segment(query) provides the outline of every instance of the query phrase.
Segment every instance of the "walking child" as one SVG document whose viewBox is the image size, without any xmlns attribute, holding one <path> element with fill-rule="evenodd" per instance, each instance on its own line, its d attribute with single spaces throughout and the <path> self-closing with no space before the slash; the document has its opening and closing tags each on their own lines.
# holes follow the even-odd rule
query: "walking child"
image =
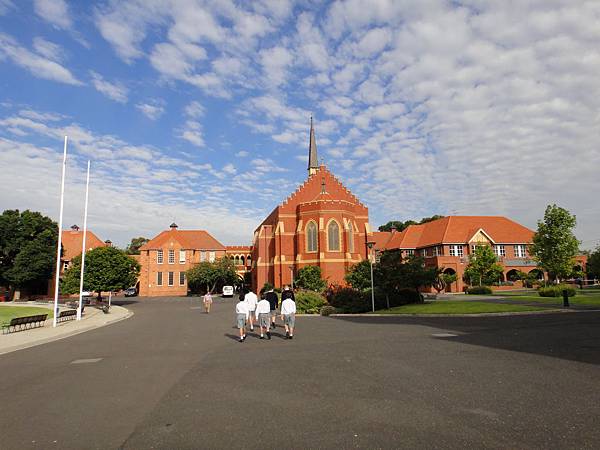
<svg viewBox="0 0 600 450">
<path fill-rule="evenodd" d="M 271 329 L 276 327 L 275 321 L 277 314 L 277 310 L 279 299 L 273 288 L 271 288 L 265 295 L 265 299 L 269 302 L 270 307 L 270 311 Z"/>
<path fill-rule="evenodd" d="M 281 314 L 281 318 L 284 323 L 286 334 L 286 339 L 293 339 L 295 320 L 296 306 L 293 292 L 286 286 L 282 294 Z"/>
<path fill-rule="evenodd" d="M 239 302 L 236 305 L 236 313 L 237 325 L 239 329 L 239 336 L 240 334 L 239 343 L 243 342 L 246 338 L 246 323 L 248 319 L 249 315 L 248 306 L 242 297 L 240 296 Z"/>
<path fill-rule="evenodd" d="M 210 291 L 209 291 L 204 295 L 203 300 L 205 311 L 205 312 L 207 315 L 210 311 L 211 306 L 213 302 L 212 297 Z"/>
<path fill-rule="evenodd" d="M 257 304 L 255 312 L 255 316 L 258 321 L 258 325 L 260 326 L 260 339 L 264 339 L 265 332 L 268 339 L 271 340 L 270 327 L 270 305 L 268 300 L 262 298 Z"/>
<path fill-rule="evenodd" d="M 254 332 L 254 319 L 255 311 L 257 306 L 258 298 L 256 294 L 252 291 L 248 291 L 244 296 L 244 300 L 248 307 L 249 313 L 249 318 L 250 330 Z"/>
</svg>

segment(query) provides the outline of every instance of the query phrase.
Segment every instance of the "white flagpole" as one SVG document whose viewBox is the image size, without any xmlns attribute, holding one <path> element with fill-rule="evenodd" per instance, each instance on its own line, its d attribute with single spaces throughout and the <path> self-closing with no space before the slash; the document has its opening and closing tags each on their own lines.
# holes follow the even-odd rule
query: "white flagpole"
<svg viewBox="0 0 600 450">
<path fill-rule="evenodd" d="M 60 278 L 60 270 L 62 238 L 63 209 L 64 201 L 64 190 L 67 154 L 67 144 L 68 138 L 66 135 L 64 139 L 63 161 L 61 187 L 59 222 L 58 233 L 57 255 L 56 264 L 55 281 L 54 304 L 54 308 L 53 327 L 57 327 L 58 305 L 59 286 Z"/>
<path fill-rule="evenodd" d="M 82 244 L 82 255 L 81 266 L 80 281 L 79 302 L 77 312 L 77 320 L 81 320 L 82 316 L 82 295 L 84 282 L 85 262 L 86 245 L 87 227 L 88 205 L 89 184 L 90 172 L 90 161 L 88 160 L 87 172 L 86 185 L 85 206 L 84 211 L 84 224 Z"/>
</svg>

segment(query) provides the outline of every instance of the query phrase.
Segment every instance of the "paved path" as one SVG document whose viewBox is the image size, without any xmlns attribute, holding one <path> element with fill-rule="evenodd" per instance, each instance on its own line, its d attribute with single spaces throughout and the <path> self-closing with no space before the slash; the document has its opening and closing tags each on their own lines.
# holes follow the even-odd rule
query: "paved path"
<svg viewBox="0 0 600 450">
<path fill-rule="evenodd" d="M 377 317 L 343 318 L 299 317 L 297 337 L 291 342 L 277 336 L 268 342 L 251 337 L 243 344 L 236 342 L 231 300 L 217 300 L 210 316 L 201 313 L 199 300 L 181 299 L 143 299 L 126 306 L 136 313 L 130 319 L 60 341 L 0 356 L 0 422 L 2 429 L 0 445 L 3 449 L 44 448 L 125 448 L 130 449 L 228 448 L 292 449 L 321 448 L 599 448 L 600 434 L 596 421 L 600 414 L 600 312 L 523 317 L 449 318 Z"/>
<path fill-rule="evenodd" d="M 47 319 L 44 326 L 17 332 L 3 334 L 0 338 L 0 355 L 64 338 L 110 324 L 130 317 L 132 313 L 125 308 L 115 305 L 111 309 L 109 314 L 105 314 L 100 310 L 94 307 L 89 306 L 85 308 L 82 320 L 77 321 L 72 319 L 59 322 L 56 327 L 53 327 L 53 318 Z M 40 307 L 52 310 L 54 304 L 29 302 L 23 303 L 12 303 L 0 304 L 0 308 L 5 306 L 32 307 Z M 61 310 L 66 309 L 61 306 Z"/>
</svg>

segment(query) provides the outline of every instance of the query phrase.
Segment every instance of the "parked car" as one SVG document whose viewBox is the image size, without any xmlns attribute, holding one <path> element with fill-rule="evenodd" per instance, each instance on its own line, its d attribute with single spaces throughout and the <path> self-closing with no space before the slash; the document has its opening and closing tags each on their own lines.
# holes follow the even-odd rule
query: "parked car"
<svg viewBox="0 0 600 450">
<path fill-rule="evenodd" d="M 131 288 L 127 288 L 124 292 L 125 297 L 133 297 L 138 295 L 137 290 L 135 287 L 129 287 Z"/>
<path fill-rule="evenodd" d="M 233 286 L 224 286 L 222 290 L 222 296 L 225 297 L 233 297 L 234 293 L 234 289 Z"/>
</svg>

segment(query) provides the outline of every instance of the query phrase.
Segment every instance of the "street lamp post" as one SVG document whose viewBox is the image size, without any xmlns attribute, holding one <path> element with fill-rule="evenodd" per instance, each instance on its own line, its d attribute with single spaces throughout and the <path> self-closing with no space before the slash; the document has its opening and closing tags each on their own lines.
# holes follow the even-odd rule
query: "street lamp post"
<svg viewBox="0 0 600 450">
<path fill-rule="evenodd" d="M 371 282 L 371 290 L 372 308 L 372 312 L 375 312 L 374 289 L 373 270 L 373 266 L 372 249 L 375 243 L 376 242 L 370 241 L 368 241 L 367 244 L 369 251 L 370 270 Z"/>
</svg>

